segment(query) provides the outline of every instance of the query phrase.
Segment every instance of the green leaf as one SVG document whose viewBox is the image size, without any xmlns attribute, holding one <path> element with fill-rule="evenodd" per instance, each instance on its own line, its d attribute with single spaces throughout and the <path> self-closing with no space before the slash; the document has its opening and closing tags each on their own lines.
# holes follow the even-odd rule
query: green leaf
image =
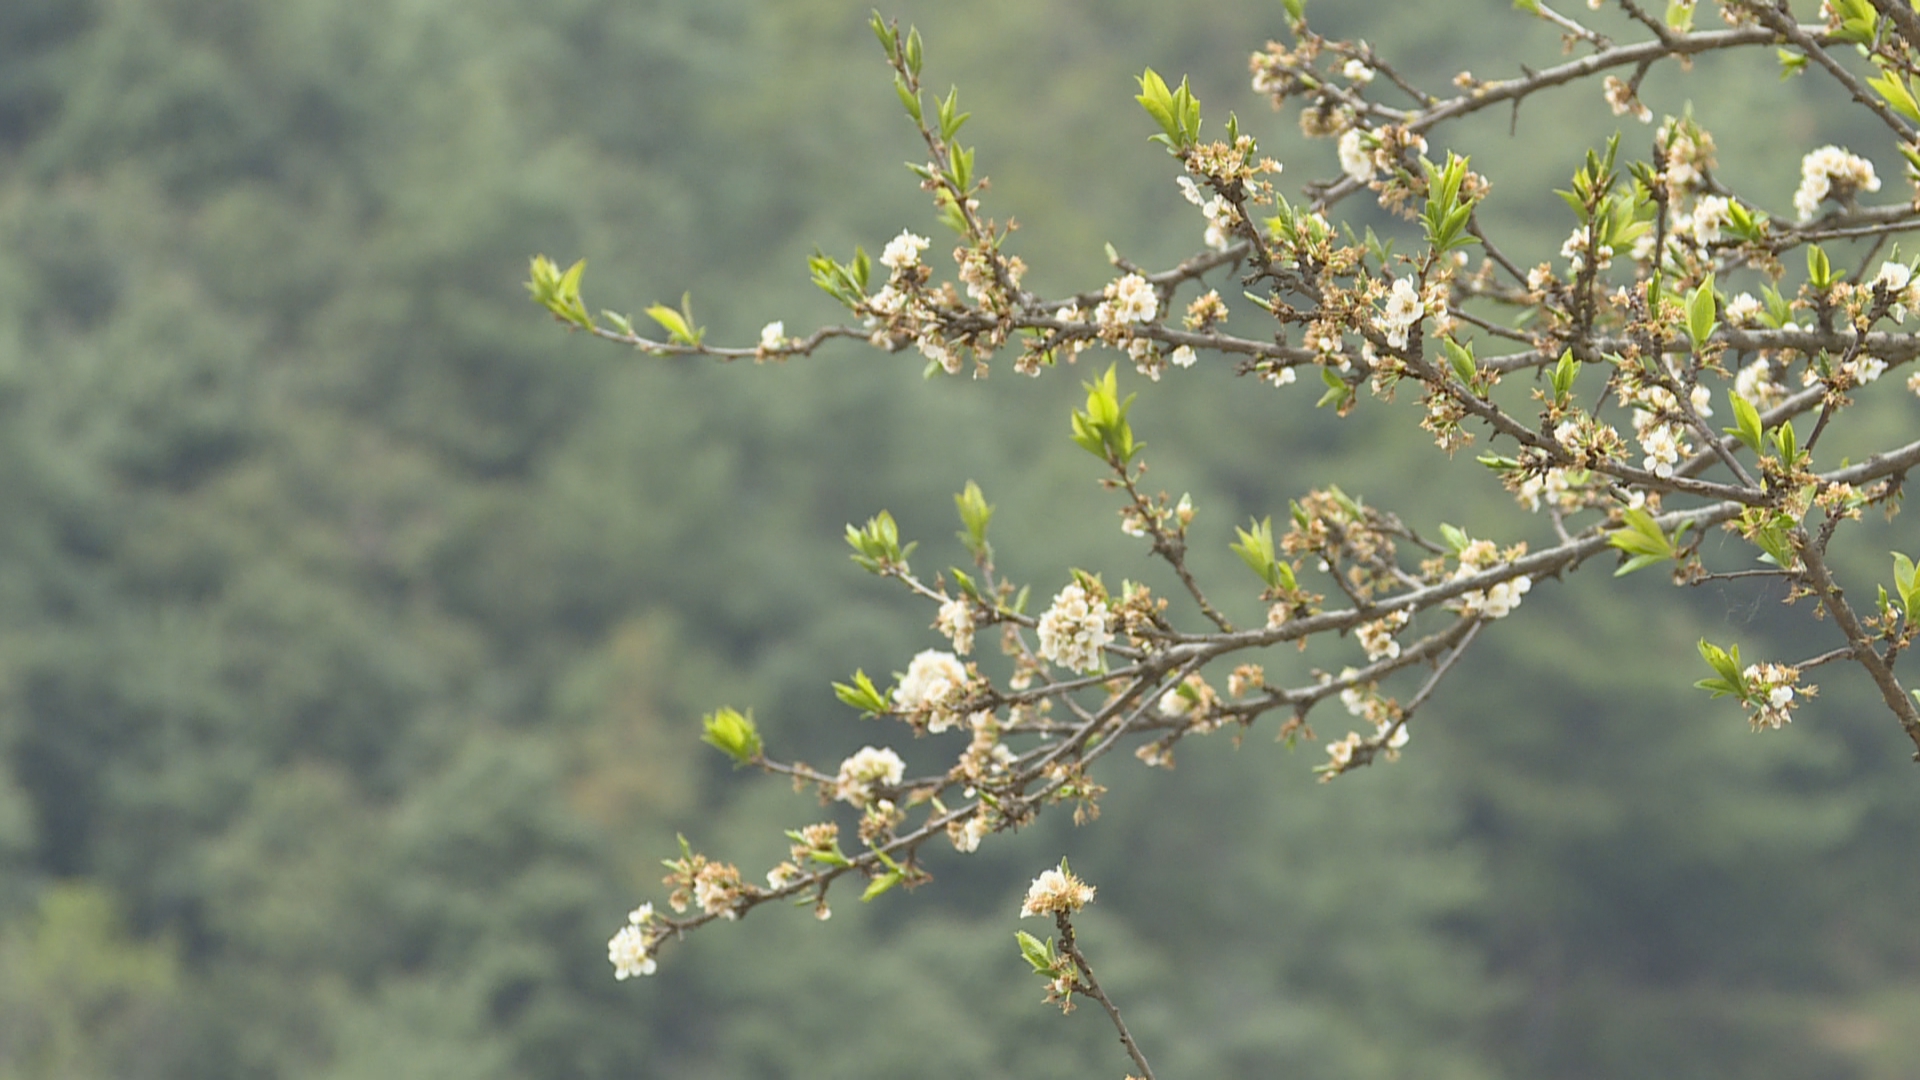
<svg viewBox="0 0 1920 1080">
<path fill-rule="evenodd" d="M 1789 469 L 1795 468 L 1799 460 L 1799 453 L 1796 434 L 1791 421 L 1783 421 L 1779 427 L 1774 430 L 1774 441 L 1782 466 Z"/>
<path fill-rule="evenodd" d="M 1126 415 L 1137 395 L 1130 395 L 1123 401 L 1118 399 L 1115 367 L 1110 365 L 1104 375 L 1092 382 L 1082 383 L 1088 392 L 1086 409 L 1072 414 L 1072 436 L 1075 443 L 1102 460 L 1125 466 L 1145 444 L 1135 442 Z"/>
<path fill-rule="evenodd" d="M 1328 389 L 1316 403 L 1316 408 L 1333 404 L 1338 409 L 1344 409 L 1355 397 L 1355 388 L 1343 380 L 1331 366 L 1322 366 L 1321 371 L 1321 379 Z"/>
<path fill-rule="evenodd" d="M 731 708 L 724 707 L 703 718 L 704 733 L 701 740 L 734 758 L 737 764 L 747 764 L 759 759 L 764 749 L 761 737 L 751 717 L 751 710 L 743 714 Z"/>
<path fill-rule="evenodd" d="M 1714 275 L 1710 272 L 1688 296 L 1686 304 L 1687 329 L 1696 352 L 1705 345 L 1719 324 L 1715 318 L 1716 306 L 1714 291 Z"/>
<path fill-rule="evenodd" d="M 1297 586 L 1291 566 L 1276 559 L 1271 517 L 1251 522 L 1251 529 L 1236 529 L 1237 541 L 1229 546 L 1240 558 L 1271 590 L 1291 590 Z"/>
<path fill-rule="evenodd" d="M 1550 378 L 1557 404 L 1566 404 L 1582 367 L 1581 362 L 1575 359 L 1573 352 L 1570 348 L 1562 353 Z"/>
<path fill-rule="evenodd" d="M 1725 433 L 1732 434 L 1757 453 L 1761 451 L 1761 444 L 1763 435 L 1759 414 L 1756 407 L 1741 395 L 1730 389 L 1729 393 L 1736 423 L 1734 427 L 1723 429 Z"/>
<path fill-rule="evenodd" d="M 868 521 L 866 526 L 858 528 L 850 524 L 846 527 L 846 538 L 855 553 L 850 557 L 865 569 L 878 575 L 894 571 L 906 572 L 907 558 L 918 543 L 909 543 L 903 547 L 899 542 L 897 526 L 889 513 L 883 510 Z"/>
<path fill-rule="evenodd" d="M 1920 578 L 1916 578 L 1916 567 L 1914 561 L 1901 553 L 1895 551 L 1892 555 L 1894 562 L 1895 591 L 1900 600 L 1903 613 L 1910 623 L 1914 622 L 1920 610 Z"/>
<path fill-rule="evenodd" d="M 1675 542 L 1679 534 L 1670 539 L 1651 515 L 1643 509 L 1628 508 L 1623 513 L 1625 526 L 1608 533 L 1608 544 L 1632 556 L 1615 572 L 1614 577 L 1623 576 L 1653 564 L 1679 557 Z"/>
<path fill-rule="evenodd" d="M 862 669 L 857 669 L 852 684 L 832 683 L 833 688 L 839 700 L 850 707 L 861 710 L 869 717 L 888 712 L 891 708 L 891 703 L 885 695 L 881 693 Z"/>
<path fill-rule="evenodd" d="M 877 9 L 872 12 L 869 24 L 879 42 L 890 58 L 893 55 L 897 47 L 897 39 L 895 31 L 882 17 Z"/>
<path fill-rule="evenodd" d="M 911 89 L 905 77 L 896 73 L 894 81 L 897 96 L 908 113 L 916 123 L 923 123 L 923 108 L 918 93 Z"/>
<path fill-rule="evenodd" d="M 943 140 L 950 142 L 959 129 L 970 117 L 970 113 L 957 112 L 957 87 L 951 87 L 946 98 L 938 103 L 938 113 L 940 133 Z"/>
<path fill-rule="evenodd" d="M 683 294 L 682 306 L 678 311 L 658 303 L 647 309 L 647 314 L 668 331 L 669 339 L 675 343 L 691 346 L 699 346 L 704 338 L 705 330 L 694 325 L 690 307 L 690 293 Z"/>
<path fill-rule="evenodd" d="M 1749 696 L 1749 689 L 1739 659 L 1739 649 L 1737 644 L 1731 647 L 1730 653 L 1703 639 L 1698 642 L 1698 649 L 1702 657 L 1716 673 L 1714 678 L 1697 681 L 1696 688 L 1709 690 L 1714 698 L 1731 695 L 1743 701 Z"/>
<path fill-rule="evenodd" d="M 1022 956 L 1030 965 L 1036 973 L 1051 974 L 1056 962 L 1053 942 L 1051 938 L 1042 943 L 1039 939 L 1024 931 L 1016 931 L 1016 940 Z"/>
<path fill-rule="evenodd" d="M 963 530 L 956 534 L 976 560 L 987 560 L 991 558 L 991 547 L 987 541 L 987 530 L 995 508 L 986 502 L 982 491 L 976 482 L 969 480 L 961 493 L 954 495 L 954 501 L 963 525 Z"/>
<path fill-rule="evenodd" d="M 1817 245 L 1810 245 L 1807 250 L 1807 261 L 1810 283 L 1816 291 L 1825 292 L 1834 284 L 1837 278 L 1832 269 L 1830 260 L 1822 248 Z"/>
<path fill-rule="evenodd" d="M 1833 36 L 1839 40 L 1861 45 L 1870 44 L 1874 39 L 1877 20 L 1877 13 L 1868 0 L 1828 0 L 1828 6 L 1840 24 Z"/>
<path fill-rule="evenodd" d="M 1464 347 L 1449 336 L 1440 338 L 1454 375 L 1464 384 L 1471 389 L 1475 387 L 1478 374 L 1477 364 L 1472 349 L 1471 343 Z"/>
<path fill-rule="evenodd" d="M 861 895 L 862 903 L 868 902 L 892 889 L 902 881 L 904 877 L 903 871 L 895 869 L 881 875 L 871 881 Z"/>
<path fill-rule="evenodd" d="M 1891 109 L 1910 120 L 1920 122 L 1920 106 L 1905 79 L 1896 71 L 1883 71 L 1879 77 L 1866 79 L 1867 84 L 1878 93 Z"/>
</svg>

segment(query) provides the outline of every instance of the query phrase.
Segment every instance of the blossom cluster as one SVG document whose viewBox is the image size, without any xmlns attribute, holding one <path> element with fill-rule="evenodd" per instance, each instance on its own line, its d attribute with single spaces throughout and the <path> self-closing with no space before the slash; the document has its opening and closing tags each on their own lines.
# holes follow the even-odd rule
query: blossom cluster
<svg viewBox="0 0 1920 1080">
<path fill-rule="evenodd" d="M 1078 582 L 1061 589 L 1038 622 L 1039 653 L 1042 658 L 1076 672 L 1085 673 L 1100 670 L 1104 663 L 1102 651 L 1115 638 L 1111 630 L 1112 615 L 1102 598 L 1092 595 Z"/>
<path fill-rule="evenodd" d="M 1463 609 L 1468 613 L 1488 619 L 1504 618 L 1521 603 L 1522 597 L 1531 590 L 1532 581 L 1530 575 L 1520 574 L 1489 586 L 1483 590 L 1473 590 L 1461 595 Z M 1524 553 L 1525 545 L 1518 545 L 1503 553 L 1490 541 L 1479 540 L 1470 542 L 1459 554 L 1459 565 L 1454 575 L 1455 580 L 1469 578 L 1514 560 Z"/>
<path fill-rule="evenodd" d="M 961 722 L 959 708 L 966 695 L 967 670 L 953 654 L 937 650 L 924 650 L 915 656 L 893 692 L 893 701 L 902 711 L 925 716 L 927 731 L 938 734 Z M 966 630 L 970 645 L 970 625 Z"/>
<path fill-rule="evenodd" d="M 842 762 L 835 780 L 836 797 L 856 807 L 865 807 L 876 799 L 875 787 L 893 787 L 899 785 L 904 773 L 904 761 L 891 749 L 866 746 Z"/>
<path fill-rule="evenodd" d="M 1800 221 L 1807 222 L 1813 219 L 1821 202 L 1830 197 L 1844 201 L 1857 193 L 1879 191 L 1881 184 L 1871 161 L 1833 145 L 1827 145 L 1810 152 L 1803 158 L 1801 168 L 1802 180 L 1792 199 Z"/>
<path fill-rule="evenodd" d="M 652 975 L 657 966 L 648 932 L 654 917 L 652 903 L 643 903 L 629 914 L 628 924 L 622 927 L 608 942 L 609 961 L 614 965 L 616 979 L 623 980 L 636 975 Z"/>
<path fill-rule="evenodd" d="M 1063 861 L 1061 867 L 1043 871 L 1030 885 L 1020 912 L 1021 918 L 1050 914 L 1075 914 L 1094 899 L 1095 887 L 1083 881 L 1067 870 Z"/>
<path fill-rule="evenodd" d="M 1791 712 L 1798 707 L 1796 688 L 1799 682 L 1799 670 L 1771 662 L 1746 666 L 1742 674 L 1748 689 L 1747 705 L 1750 711 L 1749 720 L 1755 732 L 1765 729 L 1779 729 L 1791 721 Z"/>
</svg>

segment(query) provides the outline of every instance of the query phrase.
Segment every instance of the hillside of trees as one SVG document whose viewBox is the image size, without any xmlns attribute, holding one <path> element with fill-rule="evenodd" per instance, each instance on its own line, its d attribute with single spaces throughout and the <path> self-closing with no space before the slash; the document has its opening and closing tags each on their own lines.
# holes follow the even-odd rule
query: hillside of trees
<svg viewBox="0 0 1920 1080">
<path fill-rule="evenodd" d="M 1148 574 L 1067 428 L 1090 362 L 1039 379 L 926 380 L 919 357 L 844 347 L 782 365 L 633 357 L 559 329 L 525 298 L 529 255 L 589 259 L 594 303 L 629 311 L 687 295 L 712 337 L 749 345 L 769 319 L 797 332 L 840 313 L 807 279 L 806 257 L 940 228 L 901 162 L 919 153 L 868 29 L 865 1 L 7 0 L 0 14 L 0 1079 L 256 1080 L 963 1077 L 1118 1074 L 1102 1018 L 1047 1009 L 1011 942 L 1025 881 L 1065 852 L 1103 891 L 1086 920 L 1166 1076 L 1282 1075 L 1310 1080 L 1604 1080 L 1668 1075 L 1773 1080 L 1897 1080 L 1920 1073 L 1920 939 L 1913 934 L 1920 779 L 1866 684 L 1835 679 L 1789 729 L 1763 737 L 1693 688 L 1703 633 L 1798 648 L 1775 597 L 1583 573 L 1528 598 L 1542 627 L 1494 627 L 1399 763 L 1318 785 L 1319 746 L 1225 737 L 1182 746 L 1177 771 L 1132 772 L 1087 826 L 1049 820 L 973 857 L 942 852 L 939 888 L 837 904 L 831 922 L 774 910 L 688 942 L 650 980 L 614 982 L 605 961 L 608 920 L 655 890 L 678 831 L 745 864 L 775 859 L 812 799 L 739 772 L 698 741 L 703 711 L 748 707 L 788 754 L 829 763 L 871 740 L 829 685 L 940 643 L 923 612 L 849 563 L 843 528 L 887 508 L 937 565 L 964 564 L 950 497 L 972 479 L 996 506 L 996 543 L 1014 574 L 1066 564 Z M 1106 273 L 1105 243 L 1150 266 L 1194 249 L 1200 232 L 1133 97 L 1142 67 L 1187 74 L 1214 114 L 1232 108 L 1284 165 L 1283 191 L 1340 169 L 1248 89 L 1246 55 L 1282 31 L 1278 3 L 910 2 L 885 12 L 922 27 L 936 85 L 959 84 L 994 196 L 1040 289 L 1074 289 Z M 1194 564 L 1231 572 L 1231 528 L 1335 477 L 1415 518 L 1543 529 L 1494 484 L 1460 491 L 1407 415 L 1286 412 L 1219 370 L 1172 378 L 1132 419 L 1155 448 L 1153 482 L 1201 506 Z M 1789 203 L 1803 152 L 1859 134 L 1832 87 L 1705 59 L 1692 72 L 1657 71 L 1642 93 L 1657 112 L 1691 108 L 1721 136 L 1720 157 Z M 1558 188 L 1612 119 L 1603 100 L 1570 94 L 1473 128 L 1474 152 L 1542 258 L 1567 234 Z M 1471 19 L 1443 0 L 1326 6 L 1325 21 L 1432 78 L 1557 55 L 1552 29 L 1491 2 Z M 1863 433 L 1913 430 L 1920 408 L 1892 393 L 1861 407 Z M 1914 529 L 1900 518 L 1849 557 L 1877 570 Z"/>
</svg>

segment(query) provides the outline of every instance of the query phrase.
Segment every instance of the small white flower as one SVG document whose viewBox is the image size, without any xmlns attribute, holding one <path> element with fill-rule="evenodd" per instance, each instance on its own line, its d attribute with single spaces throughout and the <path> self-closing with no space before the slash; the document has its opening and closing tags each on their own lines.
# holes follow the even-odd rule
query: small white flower
<svg viewBox="0 0 1920 1080">
<path fill-rule="evenodd" d="M 976 852 L 981 841 L 991 828 L 986 811 L 982 809 L 964 821 L 952 823 L 948 827 L 948 834 L 957 851 L 964 853 Z"/>
<path fill-rule="evenodd" d="M 1390 344 L 1397 348 L 1404 348 L 1407 344 L 1410 328 L 1425 316 L 1425 308 L 1414 286 L 1414 280 L 1411 276 L 1395 279 L 1384 308 L 1374 321 L 1375 327 L 1383 333 Z"/>
<path fill-rule="evenodd" d="M 1374 165 L 1371 150 L 1366 144 L 1368 138 L 1362 127 L 1353 127 L 1344 132 L 1338 141 L 1337 150 L 1342 170 L 1350 178 L 1358 183 L 1368 183 L 1374 175 Z"/>
<path fill-rule="evenodd" d="M 1763 358 L 1757 359 L 1742 367 L 1735 377 L 1734 391 L 1760 409 L 1768 409 L 1785 399 L 1787 389 L 1774 379 L 1770 362 Z"/>
<path fill-rule="evenodd" d="M 1671 478 L 1681 455 L 1682 444 L 1671 427 L 1665 424 L 1658 424 L 1651 427 L 1638 439 L 1646 453 L 1643 463 L 1644 468 L 1663 478 Z"/>
<path fill-rule="evenodd" d="M 635 975 L 652 975 L 656 969 L 656 961 L 648 951 L 644 934 L 638 921 L 630 921 L 629 925 L 621 928 L 608 942 L 609 961 L 614 965 L 616 979 L 623 981 Z"/>
<path fill-rule="evenodd" d="M 784 343 L 784 323 L 780 321 L 772 321 L 763 327 L 760 334 L 760 345 L 763 350 L 774 350 L 780 348 Z"/>
<path fill-rule="evenodd" d="M 1689 401 L 1696 415 L 1703 419 L 1713 417 L 1713 412 L 1711 405 L 1711 391 L 1707 386 L 1696 385 L 1689 392 Z"/>
<path fill-rule="evenodd" d="M 1731 202 L 1728 198 L 1714 195 L 1705 195 L 1700 198 L 1691 217 L 1690 230 L 1697 244 L 1703 247 L 1721 239 L 1721 228 L 1731 221 L 1730 208 Z"/>
<path fill-rule="evenodd" d="M 1743 291 L 1726 304 L 1725 313 L 1728 323 L 1737 326 L 1751 326 L 1757 323 L 1764 309 L 1760 301 L 1749 293 Z"/>
<path fill-rule="evenodd" d="M 1095 321 L 1103 327 L 1109 328 L 1149 322 L 1158 314 L 1158 297 L 1150 283 L 1139 274 L 1129 273 L 1106 287 L 1104 294 L 1106 298 L 1095 310 Z"/>
<path fill-rule="evenodd" d="M 1193 366 L 1197 360 L 1197 355 L 1191 347 L 1186 345 L 1182 345 L 1175 348 L 1168 358 L 1173 365 L 1184 369 Z"/>
<path fill-rule="evenodd" d="M 1171 719 L 1186 715 L 1193 708 L 1193 702 L 1180 692 L 1180 687 L 1176 686 L 1165 691 L 1158 700 L 1157 709 L 1161 716 Z"/>
<path fill-rule="evenodd" d="M 956 654 L 965 655 L 971 651 L 975 626 L 971 605 L 961 596 L 944 601 L 937 614 L 935 628 L 952 640 Z"/>
<path fill-rule="evenodd" d="M 1374 70 L 1358 58 L 1348 60 L 1342 70 L 1343 76 L 1352 82 L 1364 85 L 1371 82 L 1375 76 Z"/>
<path fill-rule="evenodd" d="M 888 242 L 883 250 L 880 261 L 891 270 L 898 271 L 914 266 L 919 262 L 920 253 L 930 247 L 930 240 L 912 233 L 908 230 L 903 230 L 898 236 Z"/>
</svg>

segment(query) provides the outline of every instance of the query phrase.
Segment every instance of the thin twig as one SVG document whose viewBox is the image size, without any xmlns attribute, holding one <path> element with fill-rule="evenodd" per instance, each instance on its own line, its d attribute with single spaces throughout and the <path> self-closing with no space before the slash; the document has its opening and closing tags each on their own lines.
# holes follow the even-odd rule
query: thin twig
<svg viewBox="0 0 1920 1080">
<path fill-rule="evenodd" d="M 1073 960 L 1080 974 L 1075 989 L 1092 997 L 1103 1006 L 1116 1030 L 1120 1041 L 1135 1064 L 1141 1071 L 1141 1080 L 1155 1080 L 1154 1074 L 1132 1033 L 1125 1023 L 1118 1007 L 1101 987 L 1086 957 L 1078 947 L 1070 917 L 1066 912 L 1060 911 L 1055 914 L 1057 927 L 1061 935 L 1060 949 Z"/>
</svg>

